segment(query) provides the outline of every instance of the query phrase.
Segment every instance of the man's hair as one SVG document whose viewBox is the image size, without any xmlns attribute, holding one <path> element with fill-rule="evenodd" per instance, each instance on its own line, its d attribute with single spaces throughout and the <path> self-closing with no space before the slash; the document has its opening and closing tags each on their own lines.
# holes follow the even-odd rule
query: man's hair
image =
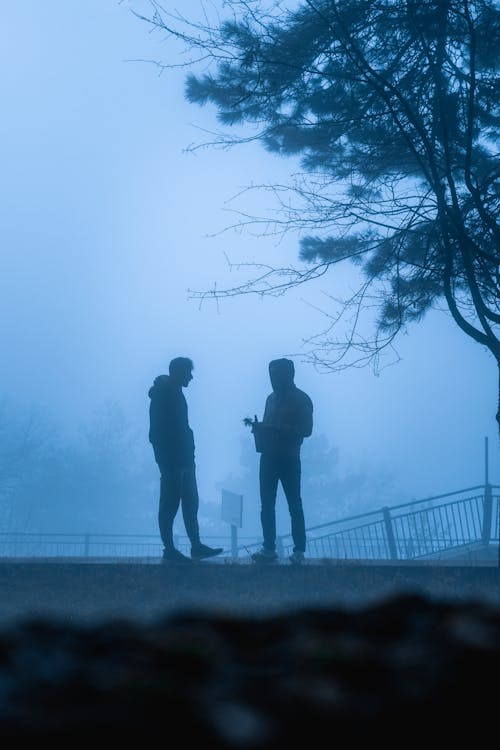
<svg viewBox="0 0 500 750">
<path fill-rule="evenodd" d="M 186 357 L 176 357 L 170 361 L 169 366 L 169 374 L 171 375 L 177 372 L 189 370 L 192 370 L 194 367 L 193 363 L 191 359 Z"/>
<path fill-rule="evenodd" d="M 277 370 L 288 373 L 293 379 L 295 373 L 294 363 L 292 360 L 285 358 L 282 358 L 273 360 L 269 363 L 269 370 Z"/>
</svg>

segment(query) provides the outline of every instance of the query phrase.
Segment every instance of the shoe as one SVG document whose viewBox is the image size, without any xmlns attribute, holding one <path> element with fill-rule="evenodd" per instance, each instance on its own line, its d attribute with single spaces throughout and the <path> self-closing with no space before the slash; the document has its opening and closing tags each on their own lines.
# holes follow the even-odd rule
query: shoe
<svg viewBox="0 0 500 750">
<path fill-rule="evenodd" d="M 257 563 L 272 563 L 277 561 L 278 557 L 275 551 L 267 550 L 264 547 L 263 549 L 251 555 L 252 560 Z"/>
<path fill-rule="evenodd" d="M 200 559 L 213 557 L 220 554 L 223 550 L 223 548 L 212 548 L 201 543 L 195 547 L 191 547 L 191 559 Z"/>
<path fill-rule="evenodd" d="M 300 565 L 304 564 L 305 560 L 304 553 L 296 551 L 295 550 L 289 558 L 291 564 L 296 565 Z"/>
<path fill-rule="evenodd" d="M 163 561 L 167 562 L 180 563 L 184 564 L 192 562 L 190 559 L 178 550 L 174 548 L 175 549 L 164 549 L 163 554 Z"/>
</svg>

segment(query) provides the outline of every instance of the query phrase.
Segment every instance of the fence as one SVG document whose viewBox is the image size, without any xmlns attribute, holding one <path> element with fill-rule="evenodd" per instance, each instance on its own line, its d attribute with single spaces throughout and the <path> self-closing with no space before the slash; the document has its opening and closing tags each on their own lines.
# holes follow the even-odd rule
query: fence
<svg viewBox="0 0 500 750">
<path fill-rule="evenodd" d="M 120 534 L 85 533 L 81 534 L 9 532 L 0 534 L 0 558 L 98 558 L 105 559 L 124 558 L 139 559 L 160 558 L 163 550 L 163 546 L 158 534 L 151 535 L 135 534 L 126 535 Z M 177 547 L 185 552 L 189 552 L 189 541 L 186 537 L 178 536 L 173 538 Z M 227 542 L 226 538 L 212 537 L 219 542 Z"/>
<path fill-rule="evenodd" d="M 309 557 L 330 557 L 338 559 L 391 560 L 410 560 L 445 557 L 455 554 L 476 552 L 482 548 L 493 547 L 498 543 L 499 493 L 500 487 L 485 484 L 391 507 L 385 507 L 373 512 L 343 519 L 308 529 L 307 553 Z M 289 555 L 294 546 L 290 535 L 281 538 L 282 554 Z"/>
<path fill-rule="evenodd" d="M 500 487 L 488 484 L 469 488 L 341 519 L 307 529 L 307 557 L 317 559 L 321 558 L 394 561 L 441 558 L 491 548 L 498 543 L 500 494 Z M 99 558 L 104 559 L 125 558 L 148 560 L 161 558 L 162 546 L 158 535 L 84 534 L 40 534 L 16 532 L 0 534 L 0 558 Z M 225 537 L 204 537 L 204 542 L 225 548 L 221 558 L 248 558 L 262 543 L 259 537 L 240 538 L 239 545 L 229 535 Z M 277 538 L 277 552 L 282 557 L 288 556 L 293 548 L 292 536 L 288 534 Z M 182 552 L 189 553 L 189 540 L 184 536 L 177 536 L 174 543 Z"/>
</svg>

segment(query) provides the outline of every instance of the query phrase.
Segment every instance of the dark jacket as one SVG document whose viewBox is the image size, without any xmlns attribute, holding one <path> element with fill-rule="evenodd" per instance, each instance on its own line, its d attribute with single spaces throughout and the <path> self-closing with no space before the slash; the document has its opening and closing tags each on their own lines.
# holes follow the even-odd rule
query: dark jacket
<svg viewBox="0 0 500 750">
<path fill-rule="evenodd" d="M 152 445 L 157 463 L 161 466 L 185 466 L 193 463 L 195 450 L 193 433 L 188 422 L 188 406 L 181 387 L 174 385 L 168 375 L 161 375 L 155 378 L 153 386 L 149 390 L 150 405 L 149 410 L 150 425 L 149 432 L 149 439 Z"/>
<path fill-rule="evenodd" d="M 288 388 L 279 392 L 273 391 L 266 399 L 263 421 L 256 426 L 260 433 L 261 452 L 267 454 L 290 456 L 298 457 L 303 439 L 311 435 L 313 427 L 313 405 L 309 396 L 293 384 Z"/>
</svg>

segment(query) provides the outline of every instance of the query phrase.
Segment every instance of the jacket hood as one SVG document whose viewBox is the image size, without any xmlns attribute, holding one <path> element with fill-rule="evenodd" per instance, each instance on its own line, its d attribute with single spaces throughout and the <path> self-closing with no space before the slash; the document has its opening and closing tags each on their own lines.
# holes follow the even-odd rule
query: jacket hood
<svg viewBox="0 0 500 750">
<path fill-rule="evenodd" d="M 171 381 L 170 376 L 164 374 L 156 377 L 153 383 L 148 392 L 149 397 L 152 398 L 163 393 L 170 387 Z"/>
</svg>

